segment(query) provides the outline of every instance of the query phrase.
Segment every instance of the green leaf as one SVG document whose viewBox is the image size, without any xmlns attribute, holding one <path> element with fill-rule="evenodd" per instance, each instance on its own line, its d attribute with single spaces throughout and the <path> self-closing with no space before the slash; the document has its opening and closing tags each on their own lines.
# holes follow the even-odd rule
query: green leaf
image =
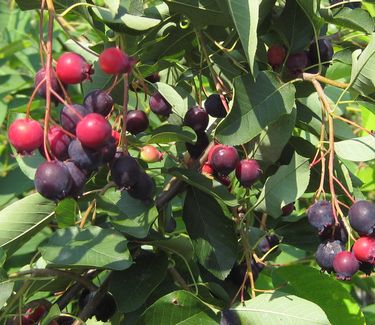
<svg viewBox="0 0 375 325">
<path fill-rule="evenodd" d="M 182 127 L 175 125 L 166 124 L 159 127 L 153 130 L 151 134 L 151 138 L 147 140 L 147 143 L 152 144 L 159 144 L 175 142 L 184 142 L 195 143 L 197 137 L 195 131 L 189 127 L 185 126 Z"/>
<path fill-rule="evenodd" d="M 328 325 L 332 324 L 328 320 L 323 310 L 315 304 L 309 301 L 290 294 L 279 291 L 275 291 L 274 293 L 264 293 L 251 300 L 245 302 L 245 306 L 239 306 L 230 310 L 240 319 L 240 324 L 273 325 L 277 325 L 281 324 L 286 325 Z"/>
<path fill-rule="evenodd" d="M 293 85 L 288 83 L 283 84 L 273 72 L 259 72 L 255 83 L 249 75 L 235 78 L 234 83 L 235 94 L 234 95 L 233 106 L 226 118 L 221 121 L 216 130 L 215 135 L 220 142 L 225 144 L 236 145 L 246 143 L 262 132 L 265 127 L 279 119 L 282 115 L 291 113 L 295 103 L 295 89 Z"/>
<path fill-rule="evenodd" d="M 7 300 L 9 298 L 13 291 L 14 282 L 4 282 L 0 283 L 0 309 L 3 307 Z"/>
<path fill-rule="evenodd" d="M 259 10 L 260 2 L 257 0 L 228 0 L 230 12 L 234 22 L 248 61 L 250 66 L 250 70 L 254 76 L 254 71 L 255 58 L 257 47 L 257 43 L 258 38 L 257 31 L 259 16 Z"/>
<path fill-rule="evenodd" d="M 335 143 L 335 151 L 337 155 L 341 158 L 346 160 L 359 162 L 364 161 L 369 161 L 375 159 L 375 136 L 369 135 L 368 136 L 356 138 L 351 139 L 338 142 Z"/>
<path fill-rule="evenodd" d="M 17 201 L 0 211 L 0 246 L 4 249 L 8 256 L 10 255 L 29 239 L 47 225 L 52 218 L 54 213 L 55 205 L 52 201 L 44 198 L 38 194 L 33 194 Z"/>
<path fill-rule="evenodd" d="M 173 87 L 165 83 L 159 82 L 158 82 L 154 84 L 153 85 L 158 92 L 163 96 L 172 107 L 172 111 L 177 114 L 180 118 L 183 118 L 188 108 L 187 103 L 182 97 L 175 89 L 175 87 Z"/>
<path fill-rule="evenodd" d="M 7 256 L 5 252 L 1 247 L 0 250 L 0 266 L 1 268 L 4 264 L 6 260 L 6 256 Z"/>
<path fill-rule="evenodd" d="M 75 200 L 71 198 L 67 198 L 65 199 L 60 201 L 57 206 L 55 211 L 58 224 L 60 228 L 68 227 L 70 226 L 74 226 L 75 224 L 78 206 L 76 200 Z"/>
<path fill-rule="evenodd" d="M 291 290 L 291 293 L 318 305 L 324 310 L 331 324 L 340 324 L 361 325 L 365 323 L 364 318 L 359 306 L 349 292 L 344 287 L 342 283 L 327 275 L 322 273 L 318 270 L 307 266 L 289 266 L 276 269 L 273 274 L 273 280 L 275 287 L 286 284 L 287 283 Z"/>
<path fill-rule="evenodd" d="M 123 270 L 128 268 L 132 265 L 132 260 L 129 252 L 127 248 L 127 241 L 123 235 L 113 230 L 105 229 L 95 226 L 91 226 L 83 231 L 76 227 L 73 227 L 57 230 L 46 244 L 39 248 L 43 257 L 50 264 L 57 267 L 92 267 L 109 269 L 114 270 Z"/>
<path fill-rule="evenodd" d="M 140 320 L 137 323 L 137 325 L 167 325 L 165 324 L 192 325 L 200 324 L 209 325 L 217 325 L 219 322 L 218 318 L 209 307 L 190 292 L 182 291 L 176 291 L 160 298 L 143 313 Z"/>
<path fill-rule="evenodd" d="M 112 223 L 117 230 L 138 238 L 142 238 L 146 237 L 152 224 L 158 216 L 157 208 L 153 205 L 147 205 L 141 201 L 133 198 L 125 191 L 119 191 L 111 187 L 103 196 L 98 196 L 98 211 L 102 211 L 107 213 L 110 215 Z"/>
<path fill-rule="evenodd" d="M 369 324 L 375 324 L 375 304 L 370 304 L 372 305 L 368 305 L 363 308 L 362 307 L 362 312 L 363 312 L 366 319 L 366 323 Z"/>
<path fill-rule="evenodd" d="M 192 243 L 190 239 L 187 235 L 183 234 L 185 235 L 181 235 L 168 238 L 161 240 L 153 240 L 155 241 L 148 242 L 148 244 L 162 249 L 168 252 L 171 252 L 176 254 L 182 256 L 188 261 L 192 259 L 194 254 L 193 249 Z"/>
<path fill-rule="evenodd" d="M 276 218 L 282 215 L 281 208 L 287 204 L 295 201 L 303 195 L 309 183 L 310 176 L 309 159 L 301 156 L 295 153 L 289 164 L 280 167 L 275 174 L 271 176 L 267 179 L 257 202 L 258 208 Z"/>
<path fill-rule="evenodd" d="M 137 259 L 133 265 L 127 270 L 119 272 L 114 272 L 113 277 L 111 280 L 109 290 L 114 295 L 119 311 L 126 313 L 134 311 L 143 305 L 143 304 L 151 294 L 165 278 L 168 265 L 168 259 L 167 255 L 155 255 L 146 253 L 146 255 Z"/>
<path fill-rule="evenodd" d="M 22 172 L 31 180 L 34 180 L 36 171 L 39 165 L 46 161 L 45 160 L 41 155 L 39 152 L 35 152 L 31 155 L 28 155 L 22 156 L 16 152 L 15 148 L 12 145 L 12 151 Z"/>
<path fill-rule="evenodd" d="M 232 221 L 225 216 L 219 204 L 210 196 L 194 188 L 189 188 L 185 200 L 183 214 L 183 219 L 185 223 L 187 231 L 192 241 L 198 261 L 210 272 L 220 279 L 225 279 L 229 273 L 235 262 L 237 254 L 237 242 L 234 230 L 234 225 Z"/>
</svg>

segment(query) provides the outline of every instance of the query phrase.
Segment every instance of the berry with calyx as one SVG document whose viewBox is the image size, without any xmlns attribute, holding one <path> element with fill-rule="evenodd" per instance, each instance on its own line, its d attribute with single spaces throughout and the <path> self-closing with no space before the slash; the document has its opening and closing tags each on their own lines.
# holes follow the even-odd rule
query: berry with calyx
<svg viewBox="0 0 375 325">
<path fill-rule="evenodd" d="M 71 161 L 66 161 L 65 164 L 69 172 L 72 182 L 71 188 L 69 192 L 69 196 L 76 197 L 77 197 L 82 194 L 83 189 L 87 180 L 87 176 L 86 172 L 82 170 L 78 167 Z"/>
<path fill-rule="evenodd" d="M 17 152 L 21 154 L 31 154 L 31 152 L 37 149 L 42 145 L 43 141 L 43 130 L 40 124 L 36 121 L 29 118 L 19 118 L 14 121 L 10 126 L 8 132 L 8 137 L 10 142 Z"/>
<path fill-rule="evenodd" d="M 67 131 L 73 134 L 76 134 L 76 127 L 77 125 L 83 117 L 91 113 L 92 113 L 92 109 L 78 104 L 74 104 L 72 105 L 63 107 L 60 113 L 60 123 L 63 128 Z"/>
<path fill-rule="evenodd" d="M 89 108 L 91 112 L 97 113 L 106 117 L 111 111 L 114 103 L 113 99 L 106 91 L 98 89 L 99 90 L 96 90 L 92 91 L 85 96 L 84 101 L 84 106 Z"/>
<path fill-rule="evenodd" d="M 357 260 L 361 261 L 362 262 L 366 262 L 371 264 L 375 264 L 375 239 L 371 237 L 362 237 L 358 239 L 357 239 L 354 244 L 352 250 Z"/>
<path fill-rule="evenodd" d="M 227 114 L 227 112 L 224 106 L 220 95 L 218 94 L 211 94 L 206 100 L 204 104 L 205 109 L 208 114 L 213 117 L 220 118 L 224 118 Z M 226 100 L 225 97 L 224 100 Z"/>
<path fill-rule="evenodd" d="M 212 155 L 212 159 L 211 163 L 215 171 L 219 174 L 223 175 L 227 175 L 231 172 L 235 170 L 237 165 L 239 162 L 239 156 L 237 151 L 234 147 L 228 146 L 224 146 L 216 149 L 214 151 Z M 246 181 L 246 179 L 243 180 Z"/>
<path fill-rule="evenodd" d="M 79 140 L 73 140 L 70 144 L 68 150 L 70 160 L 74 162 L 78 167 L 88 172 L 88 173 L 98 169 L 102 161 L 101 153 L 95 150 L 90 149 L 83 146 Z"/>
<path fill-rule="evenodd" d="M 369 201 L 361 200 L 362 201 L 357 201 L 350 207 L 349 212 L 349 218 L 350 224 L 354 230 L 358 232 L 361 235 L 370 235 L 374 233 L 375 223 L 375 205 Z"/>
<path fill-rule="evenodd" d="M 197 140 L 196 140 L 195 144 L 187 143 L 185 143 L 186 148 L 192 158 L 195 159 L 199 158 L 201 155 L 205 150 L 209 144 L 209 140 L 207 134 L 204 132 L 196 132 L 197 136 Z"/>
<path fill-rule="evenodd" d="M 318 45 L 320 58 L 320 62 L 325 63 L 323 62 L 328 62 L 323 65 L 329 65 L 329 61 L 331 61 L 333 56 L 333 49 L 331 41 L 327 39 L 319 39 L 318 41 Z M 318 64 L 319 62 L 317 47 L 317 44 L 314 42 L 312 42 L 309 49 L 309 57 L 311 64 Z"/>
<path fill-rule="evenodd" d="M 336 274 L 337 279 L 344 280 L 350 280 L 355 273 L 359 270 L 359 263 L 358 261 L 352 253 L 347 251 L 345 251 L 338 253 L 334 258 L 333 263 L 333 267 Z"/>
<path fill-rule="evenodd" d="M 103 163 L 108 163 L 112 161 L 114 159 L 117 149 L 116 139 L 112 136 L 110 136 L 110 137 L 101 149 L 100 152 L 101 152 L 102 160 Z"/>
<path fill-rule="evenodd" d="M 345 249 L 344 245 L 341 241 L 335 240 L 329 240 L 325 242 L 320 244 L 316 252 L 316 261 L 323 271 L 332 272 L 333 270 L 333 263 L 335 256 L 339 253 L 344 251 Z"/>
<path fill-rule="evenodd" d="M 134 185 L 130 187 L 128 191 L 129 195 L 136 199 L 143 200 L 141 201 L 146 201 L 151 200 L 154 193 L 155 187 L 154 181 L 152 179 L 148 174 L 143 171 L 141 171 L 138 179 Z"/>
<path fill-rule="evenodd" d="M 59 161 L 47 161 L 38 166 L 35 175 L 34 181 L 36 190 L 43 196 L 48 199 L 56 201 L 62 199 L 68 195 L 70 191 L 72 184 L 72 180 L 68 169 L 64 163 Z"/>
<path fill-rule="evenodd" d="M 64 97 L 64 93 L 62 88 L 58 80 L 55 75 L 55 73 L 51 73 L 51 87 L 56 93 L 62 97 Z M 39 70 L 35 76 L 34 84 L 34 88 L 36 88 L 39 84 L 45 77 L 45 69 L 43 68 Z M 46 98 L 46 81 L 44 81 L 40 86 L 38 89 L 37 93 L 40 97 L 45 98 Z M 56 106 L 59 102 L 59 99 L 52 94 L 51 93 L 51 97 L 55 104 Z M 68 87 L 64 85 L 62 85 L 66 88 Z"/>
<path fill-rule="evenodd" d="M 297 75 L 303 72 L 306 67 L 310 65 L 309 58 L 306 52 L 299 52 L 297 53 L 291 54 L 288 58 L 286 62 L 286 65 L 289 71 L 292 75 Z"/>
<path fill-rule="evenodd" d="M 161 161 L 163 158 L 163 154 L 157 149 L 153 146 L 151 145 L 147 145 L 143 147 L 142 146 L 140 153 L 140 158 L 144 161 L 148 163 L 151 163 Z"/>
<path fill-rule="evenodd" d="M 207 128 L 209 120 L 207 112 L 200 107 L 199 106 L 195 106 L 195 107 L 190 108 L 186 113 L 184 117 L 184 125 L 191 127 L 194 131 L 198 132 L 202 132 Z"/>
<path fill-rule="evenodd" d="M 113 180 L 119 188 L 129 188 L 135 185 L 138 181 L 141 175 L 141 170 L 137 160 L 130 156 L 126 155 L 127 156 L 122 156 L 114 160 L 114 161 L 111 167 L 111 174 Z"/>
<path fill-rule="evenodd" d="M 154 93 L 150 98 L 149 103 L 151 111 L 158 115 L 167 116 L 171 114 L 172 112 L 172 107 L 160 93 Z"/>
<path fill-rule="evenodd" d="M 207 176 L 212 176 L 214 174 L 214 170 L 212 166 L 207 162 L 205 163 L 204 164 L 201 169 L 201 173 Z"/>
<path fill-rule="evenodd" d="M 267 235 L 259 242 L 258 247 L 263 254 L 267 253 L 268 251 L 280 243 L 279 238 L 275 235 Z"/>
<path fill-rule="evenodd" d="M 309 207 L 308 212 L 308 220 L 310 224 L 318 230 L 319 234 L 323 233 L 323 231 L 327 228 L 332 226 L 335 222 L 333 212 L 333 208 L 331 203 L 327 201 L 321 200 L 323 201 L 318 201 Z"/>
<path fill-rule="evenodd" d="M 102 115 L 95 113 L 90 113 L 83 118 L 77 125 L 76 132 L 78 140 L 82 143 L 83 146 L 93 149 L 98 149 L 102 147 L 108 140 L 111 137 L 112 131 L 111 125 L 109 123 Z"/>
<path fill-rule="evenodd" d="M 114 47 L 105 49 L 100 55 L 99 58 L 99 63 L 100 67 L 104 73 L 109 74 L 113 74 L 128 73 L 131 71 L 134 64 L 134 59 L 130 57 L 118 48 Z"/>
<path fill-rule="evenodd" d="M 207 159 L 207 163 L 211 164 L 212 166 L 212 159 L 213 153 L 217 150 L 215 149 L 224 148 L 227 146 L 220 144 L 215 144 L 215 145 L 211 147 L 208 153 Z"/>
<path fill-rule="evenodd" d="M 63 161 L 67 159 L 68 159 L 69 155 L 68 154 L 68 148 L 71 141 L 71 139 L 60 127 L 56 126 L 51 126 L 48 132 L 48 140 L 51 154 L 58 160 Z M 39 148 L 41 155 L 45 156 L 44 147 L 44 140 L 42 144 Z"/>
<path fill-rule="evenodd" d="M 72 52 L 67 52 L 62 54 L 57 61 L 56 68 L 56 73 L 61 82 L 65 84 L 77 84 L 82 82 L 86 80 L 90 80 L 93 73 L 92 65 L 87 63 L 84 58 L 80 55 Z"/>
<path fill-rule="evenodd" d="M 291 214 L 294 211 L 295 207 L 294 202 L 292 202 L 282 207 L 282 214 L 283 216 L 287 216 Z"/>
<path fill-rule="evenodd" d="M 278 68 L 281 64 L 282 65 L 285 59 L 286 55 L 286 51 L 284 47 L 280 45 L 274 45 L 270 47 L 267 53 L 267 56 L 268 62 L 272 67 L 274 69 Z"/>
<path fill-rule="evenodd" d="M 236 176 L 242 187 L 249 188 L 260 178 L 262 171 L 257 161 L 252 159 L 244 159 L 246 160 L 242 160 L 237 164 L 236 169 Z"/>
<path fill-rule="evenodd" d="M 127 113 L 126 121 L 126 125 L 127 131 L 134 135 L 135 135 L 144 131 L 149 127 L 149 121 L 147 116 L 145 112 L 141 110 L 132 110 Z"/>
</svg>

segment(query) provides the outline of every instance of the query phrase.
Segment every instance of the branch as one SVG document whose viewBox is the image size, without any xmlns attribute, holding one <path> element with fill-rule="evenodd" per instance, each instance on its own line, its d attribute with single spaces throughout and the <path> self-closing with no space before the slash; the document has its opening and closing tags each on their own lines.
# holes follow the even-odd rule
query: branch
<svg viewBox="0 0 375 325">
<path fill-rule="evenodd" d="M 349 86 L 349 84 L 336 81 L 325 77 L 319 74 L 302 73 L 302 77 L 304 80 L 309 81 L 316 80 L 321 82 L 338 88 L 345 89 Z"/>
</svg>

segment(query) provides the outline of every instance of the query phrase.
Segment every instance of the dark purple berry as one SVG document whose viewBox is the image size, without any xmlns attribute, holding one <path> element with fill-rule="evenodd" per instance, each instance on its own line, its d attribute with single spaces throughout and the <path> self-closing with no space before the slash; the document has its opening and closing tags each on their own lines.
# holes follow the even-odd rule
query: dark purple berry
<svg viewBox="0 0 375 325">
<path fill-rule="evenodd" d="M 154 182 L 150 176 L 146 173 L 142 171 L 140 174 L 138 179 L 136 183 L 132 186 L 130 188 L 128 191 L 129 195 L 136 199 L 142 200 L 143 201 L 147 201 L 152 199 L 155 190 L 155 186 Z"/>
<path fill-rule="evenodd" d="M 63 107 L 60 113 L 60 123 L 63 128 L 69 132 L 73 134 L 75 134 L 77 124 L 80 122 L 81 118 L 93 112 L 92 111 L 91 109 L 81 105 L 75 104 L 72 105 L 69 106 L 71 107 L 65 106 Z"/>
<path fill-rule="evenodd" d="M 135 185 L 140 178 L 141 174 L 141 170 L 137 160 L 130 156 L 122 156 L 119 158 L 115 159 L 111 167 L 111 174 L 113 180 L 119 188 L 129 188 Z"/>
<path fill-rule="evenodd" d="M 241 286 L 244 280 L 245 276 L 246 276 L 245 286 L 249 287 L 250 285 L 250 281 L 246 273 L 247 273 L 247 266 L 246 262 L 242 262 L 241 264 L 238 264 L 233 267 L 228 277 L 232 282 L 238 286 Z M 260 272 L 263 270 L 264 266 L 263 264 L 257 263 L 253 260 L 251 260 L 251 269 L 253 276 L 254 283 L 256 281 L 258 277 Z"/>
<path fill-rule="evenodd" d="M 111 112 L 114 103 L 113 99 L 106 91 L 98 89 L 91 92 L 86 95 L 84 99 L 84 106 L 88 108 L 91 112 L 97 113 L 105 117 Z"/>
<path fill-rule="evenodd" d="M 326 39 L 320 39 L 319 38 L 318 43 L 320 58 L 320 62 L 324 63 L 324 62 L 328 62 L 324 64 L 329 66 L 329 62 L 327 61 L 331 61 L 334 53 L 332 45 L 330 40 Z M 317 46 L 315 42 L 312 42 L 309 49 L 309 57 L 311 64 L 315 65 L 319 63 L 318 53 L 317 50 Z"/>
<path fill-rule="evenodd" d="M 72 180 L 72 184 L 71 188 L 69 192 L 69 195 L 73 197 L 77 197 L 81 195 L 83 191 L 83 189 L 87 180 L 87 176 L 86 172 L 85 172 L 76 166 L 73 162 L 69 161 L 68 160 L 65 164 L 69 172 L 70 176 Z"/>
<path fill-rule="evenodd" d="M 283 216 L 287 216 L 291 214 L 294 211 L 295 207 L 294 202 L 292 202 L 282 207 L 282 214 Z"/>
<path fill-rule="evenodd" d="M 64 93 L 57 78 L 56 77 L 55 73 L 51 73 L 51 88 L 59 95 L 63 98 L 64 98 Z M 45 77 L 45 69 L 43 68 L 38 71 L 36 75 L 35 74 L 34 88 L 36 88 L 39 84 Z M 37 92 L 38 95 L 43 98 L 46 98 L 46 81 L 44 81 L 39 88 Z M 58 98 L 51 94 L 53 102 L 54 102 L 56 106 L 59 102 Z M 67 87 L 68 86 L 64 85 L 66 89 Z"/>
<path fill-rule="evenodd" d="M 359 262 L 359 270 L 366 274 L 367 276 L 371 275 L 371 274 L 374 270 L 374 265 L 370 263 L 364 262 Z"/>
<path fill-rule="evenodd" d="M 56 126 L 51 126 L 48 132 L 48 139 L 49 143 L 50 151 L 54 158 L 58 160 L 63 161 L 67 159 L 68 157 L 68 148 L 71 141 L 71 139 L 60 127 Z M 44 155 L 45 157 L 44 146 L 44 141 L 43 140 L 43 144 L 40 146 L 39 151 L 43 157 Z"/>
<path fill-rule="evenodd" d="M 82 146 L 81 142 L 77 140 L 73 140 L 70 144 L 68 150 L 70 160 L 74 162 L 77 166 L 89 172 L 96 170 L 100 165 L 102 161 L 101 152 L 93 150 L 89 148 Z"/>
<path fill-rule="evenodd" d="M 349 218 L 350 224 L 354 230 L 358 232 L 361 236 L 364 235 L 371 235 L 374 233 L 375 221 L 375 205 L 368 201 L 360 200 L 362 201 L 357 201 L 350 207 L 349 212 Z"/>
<path fill-rule="evenodd" d="M 157 93 L 155 93 L 150 97 L 150 101 L 149 102 L 150 108 L 154 113 L 159 115 L 166 116 L 170 115 L 172 111 L 172 107 L 171 106 L 161 94 Z"/>
<path fill-rule="evenodd" d="M 220 118 L 224 118 L 227 114 L 227 112 L 224 106 L 220 96 L 219 94 L 211 94 L 206 100 L 204 104 L 205 109 L 208 114 L 213 117 Z"/>
<path fill-rule="evenodd" d="M 333 261 L 333 267 L 336 274 L 337 279 L 344 280 L 350 280 L 355 273 L 359 270 L 359 263 L 357 259 L 355 257 L 353 253 L 347 251 L 343 251 L 343 252 L 338 253 L 335 257 Z"/>
<path fill-rule="evenodd" d="M 112 161 L 114 159 L 116 152 L 117 149 L 116 140 L 115 138 L 111 136 L 109 139 L 101 149 L 102 162 L 104 163 L 108 163 Z"/>
<path fill-rule="evenodd" d="M 309 58 L 306 52 L 300 52 L 292 54 L 287 58 L 286 65 L 290 73 L 295 76 L 303 72 L 306 67 L 310 65 Z"/>
<path fill-rule="evenodd" d="M 239 156 L 237 151 L 234 147 L 228 146 L 224 146 L 216 148 L 212 154 L 212 159 L 211 163 L 214 169 L 218 174 L 223 175 L 227 175 L 231 172 L 234 171 L 237 166 L 239 162 Z"/>
<path fill-rule="evenodd" d="M 196 144 L 186 143 L 185 144 L 186 148 L 189 153 L 191 157 L 191 158 L 196 159 L 200 157 L 207 147 L 209 143 L 208 135 L 204 132 L 198 132 L 197 135 L 197 139 L 195 143 Z"/>
<path fill-rule="evenodd" d="M 203 132 L 207 128 L 209 120 L 207 112 L 200 107 L 196 106 L 189 109 L 186 113 L 184 119 L 184 125 L 191 127 L 191 128 L 197 132 Z"/>
<path fill-rule="evenodd" d="M 319 234 L 321 234 L 327 227 L 331 227 L 335 222 L 333 213 L 333 209 L 331 203 L 327 201 L 321 200 L 323 201 L 318 201 L 308 208 L 308 220 L 310 224 L 318 230 Z"/>
<path fill-rule="evenodd" d="M 275 235 L 267 235 L 259 242 L 258 247 L 263 254 L 267 253 L 270 250 L 274 247 L 280 243 L 279 238 Z"/>
<path fill-rule="evenodd" d="M 337 240 L 331 241 L 333 240 L 329 240 L 325 242 L 320 244 L 316 252 L 316 260 L 318 264 L 322 269 L 322 271 L 332 272 L 333 270 L 333 261 L 336 255 L 341 252 L 345 250 L 344 244 L 341 242 Z"/>
<path fill-rule="evenodd" d="M 115 313 L 117 309 L 116 303 L 112 295 L 107 291 L 99 303 L 96 308 L 93 312 L 89 317 L 90 318 L 94 316 L 96 317 L 97 321 L 107 322 Z M 78 303 L 81 310 L 95 298 L 95 292 L 91 292 L 87 289 L 84 289 L 81 294 Z"/>
<path fill-rule="evenodd" d="M 242 187 L 249 188 L 260 178 L 262 171 L 257 161 L 252 159 L 244 159 L 239 162 L 236 167 L 236 176 Z"/>
<path fill-rule="evenodd" d="M 149 121 L 147 116 L 145 112 L 141 110 L 132 110 L 127 113 L 126 122 L 127 131 L 134 135 L 135 135 L 146 130 L 147 129 L 149 125 Z"/>
</svg>

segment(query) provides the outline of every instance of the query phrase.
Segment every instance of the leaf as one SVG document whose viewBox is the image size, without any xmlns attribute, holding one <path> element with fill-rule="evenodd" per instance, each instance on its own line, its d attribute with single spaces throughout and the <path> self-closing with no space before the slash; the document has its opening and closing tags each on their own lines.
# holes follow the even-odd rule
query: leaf
<svg viewBox="0 0 375 325">
<path fill-rule="evenodd" d="M 31 180 L 34 180 L 36 171 L 39 165 L 46 161 L 45 160 L 41 155 L 39 152 L 34 152 L 32 155 L 28 156 L 29 155 L 22 156 L 16 152 L 15 148 L 12 145 L 12 151 L 22 172 Z"/>
<path fill-rule="evenodd" d="M 152 144 L 159 144 L 175 142 L 184 142 L 195 143 L 197 136 L 193 129 L 189 128 L 191 127 L 174 125 L 166 124 L 168 125 L 163 125 L 153 130 L 151 134 L 151 138 L 147 140 L 147 143 Z"/>
<path fill-rule="evenodd" d="M 123 235 L 111 229 L 105 229 L 95 226 L 91 226 L 83 230 L 76 227 L 65 228 L 57 230 L 46 244 L 39 248 L 44 259 L 52 265 L 59 267 L 89 267 L 102 268 L 114 270 L 123 270 L 128 268 L 132 265 L 132 260 L 129 252 L 127 248 L 127 241 Z"/>
<path fill-rule="evenodd" d="M 250 70 L 254 76 L 254 71 L 255 58 L 257 47 L 257 43 L 258 38 L 257 31 L 259 16 L 259 12 L 260 0 L 228 0 L 230 12 L 234 22 L 248 61 L 250 66 Z"/>
<path fill-rule="evenodd" d="M 239 306 L 230 310 L 239 318 L 241 324 L 272 325 L 277 325 L 281 324 L 286 325 L 328 325 L 330 324 L 323 310 L 315 304 L 309 301 L 290 294 L 279 291 L 275 291 L 274 293 L 264 293 L 251 300 L 245 302 L 245 306 Z"/>
<path fill-rule="evenodd" d="M 1 283 L 0 284 L 0 309 L 3 307 L 7 300 L 13 292 L 14 282 L 3 282 Z"/>
<path fill-rule="evenodd" d="M 124 271 L 114 273 L 110 283 L 109 291 L 113 294 L 120 312 L 127 313 L 134 311 L 143 305 L 144 303 L 152 293 L 165 278 L 168 265 L 168 259 L 167 255 L 157 255 L 145 253 L 145 256 L 137 258 L 134 264 L 128 269 Z"/>
<path fill-rule="evenodd" d="M 237 145 L 242 144 L 249 141 L 259 134 L 265 127 L 279 119 L 282 115 L 291 113 L 293 107 L 295 102 L 295 87 L 291 84 L 284 84 L 279 81 L 274 73 L 270 72 L 260 72 L 255 83 L 248 75 L 235 78 L 234 82 L 235 96 L 234 94 L 233 106 L 226 118 L 221 121 L 216 130 L 215 136 L 222 144 Z"/>
<path fill-rule="evenodd" d="M 367 324 L 374 324 L 375 322 L 375 304 L 370 304 L 372 305 L 368 305 L 363 308 L 362 311 L 364 313 L 366 320 Z"/>
<path fill-rule="evenodd" d="M 76 200 L 75 200 L 71 198 L 66 198 L 66 199 L 59 201 L 58 205 L 55 210 L 56 216 L 57 221 L 60 228 L 68 227 L 70 226 L 74 226 L 75 224 L 76 217 L 77 213 L 77 208 L 78 206 Z"/>
<path fill-rule="evenodd" d="M 4 264 L 6 260 L 6 255 L 5 251 L 1 248 L 0 249 L 0 266 L 1 268 Z"/>
<path fill-rule="evenodd" d="M 225 279 L 229 273 L 235 262 L 237 254 L 237 244 L 233 222 L 226 217 L 215 199 L 204 193 L 194 188 L 189 188 L 185 200 L 183 214 L 183 219 L 185 223 L 187 231 L 192 241 L 198 261 L 202 265 L 210 272 L 220 279 Z"/>
<path fill-rule="evenodd" d="M 369 134 L 368 136 L 356 138 L 351 139 L 338 142 L 335 143 L 335 151 L 337 155 L 341 158 L 346 160 L 359 162 L 364 161 L 369 161 L 375 159 L 375 136 Z"/>
<path fill-rule="evenodd" d="M 98 211 L 103 211 L 109 214 L 111 218 L 111 222 L 117 230 L 124 232 L 137 238 L 142 238 L 146 237 L 152 224 L 158 216 L 157 208 L 153 205 L 149 206 L 141 201 L 133 198 L 125 191 L 119 191 L 111 188 L 102 196 L 98 196 Z"/>
<path fill-rule="evenodd" d="M 282 215 L 281 208 L 289 203 L 296 201 L 299 197 L 303 195 L 309 183 L 310 176 L 309 159 L 301 156 L 295 153 L 290 162 L 289 165 L 284 165 L 279 168 L 276 173 L 267 179 L 257 202 L 258 208 L 276 218 Z"/>
<path fill-rule="evenodd" d="M 38 194 L 33 194 L 17 201 L 0 211 L 0 246 L 7 253 L 8 257 L 24 243 L 48 224 L 48 222 L 52 219 L 55 207 L 55 204 L 51 201 L 42 197 Z"/>
<path fill-rule="evenodd" d="M 157 247 L 169 252 L 182 256 L 188 261 L 192 259 L 194 254 L 193 249 L 193 247 L 190 239 L 187 235 L 183 234 L 185 235 L 181 235 L 168 238 L 160 240 L 155 240 L 147 243 L 149 244 L 149 245 Z"/>
<path fill-rule="evenodd" d="M 192 325 L 200 324 L 209 325 L 217 325 L 219 321 L 215 314 L 214 314 L 209 307 L 191 293 L 186 291 L 175 291 L 158 299 L 156 302 L 146 309 L 137 323 L 137 325 L 167 325 L 165 324 Z"/>
<path fill-rule="evenodd" d="M 324 311 L 332 324 L 340 324 L 361 325 L 365 323 L 363 315 L 358 305 L 348 290 L 346 290 L 341 282 L 336 280 L 328 275 L 322 273 L 318 270 L 307 266 L 288 266 L 274 270 L 273 277 L 274 286 L 284 285 L 287 281 L 292 293 L 304 299 L 306 299 L 320 306 Z"/>
</svg>

